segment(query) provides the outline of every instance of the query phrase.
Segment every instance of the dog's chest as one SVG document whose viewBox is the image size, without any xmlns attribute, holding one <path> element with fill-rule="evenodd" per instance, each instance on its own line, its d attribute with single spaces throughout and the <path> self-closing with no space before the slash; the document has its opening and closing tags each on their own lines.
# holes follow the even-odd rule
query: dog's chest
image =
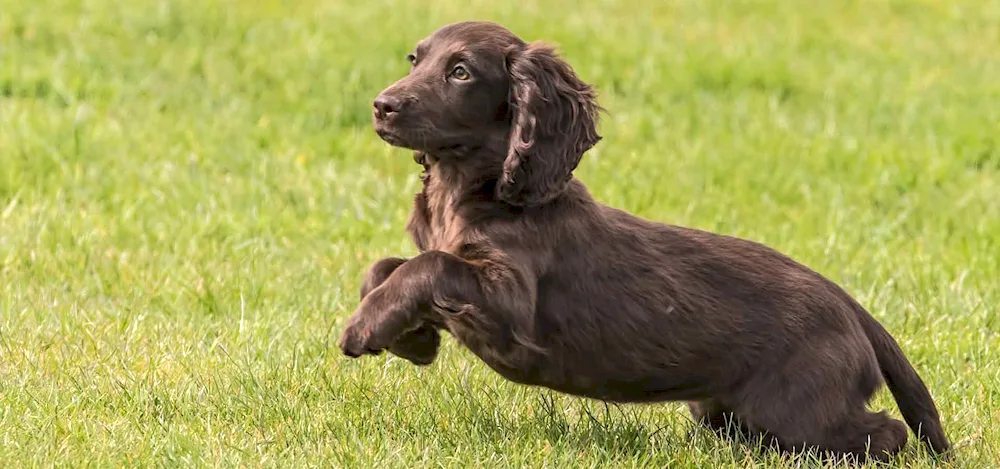
<svg viewBox="0 0 1000 469">
<path fill-rule="evenodd" d="M 421 252 L 433 250 L 455 253 L 461 245 L 466 225 L 457 210 L 458 199 L 446 188 L 432 180 L 425 180 L 424 190 L 415 197 L 413 210 L 407 225 L 407 229 L 417 245 Z"/>
</svg>

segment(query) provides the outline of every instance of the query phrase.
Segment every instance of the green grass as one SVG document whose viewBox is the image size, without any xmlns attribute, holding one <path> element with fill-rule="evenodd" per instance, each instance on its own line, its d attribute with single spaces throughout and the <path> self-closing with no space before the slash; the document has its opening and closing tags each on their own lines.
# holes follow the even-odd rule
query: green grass
<svg viewBox="0 0 1000 469">
<path fill-rule="evenodd" d="M 0 457 L 3 467 L 70 466 L 317 467 L 781 467 L 813 464 L 717 439 L 693 428 L 681 404 L 611 406 L 505 382 L 449 337 L 436 364 L 420 369 L 390 355 L 353 361 L 342 358 L 335 342 L 356 301 L 364 267 L 380 257 L 416 253 L 403 228 L 419 172 L 407 152 L 384 145 L 370 128 L 370 99 L 408 69 L 404 57 L 414 42 L 449 21 L 496 19 L 527 39 L 554 41 L 583 78 L 596 86 L 608 111 L 602 122 L 603 143 L 586 155 L 577 173 L 599 200 L 648 218 L 746 237 L 784 251 L 848 288 L 895 335 L 932 391 L 957 450 L 950 466 L 976 468 L 1000 466 L 1000 47 L 999 1 L 648 2 L 643 9 L 625 1 L 547 2 L 275 1 L 198 0 L 119 2 L 103 0 L 0 0 Z M 895 465 L 920 468 L 938 465 L 912 440 Z M 883 391 L 872 404 L 899 415 L 889 394 Z"/>
</svg>

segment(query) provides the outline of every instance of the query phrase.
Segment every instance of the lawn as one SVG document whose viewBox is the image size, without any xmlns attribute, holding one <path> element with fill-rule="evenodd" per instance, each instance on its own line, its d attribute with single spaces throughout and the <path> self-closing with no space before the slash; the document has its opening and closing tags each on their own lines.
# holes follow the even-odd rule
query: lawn
<svg viewBox="0 0 1000 469">
<path fill-rule="evenodd" d="M 1000 1 L 592 1 L 506 2 L 199 0 L 116 2 L 105 0 L 0 0 L 0 461 L 3 467 L 761 467 L 808 466 L 816 463 L 721 440 L 693 427 L 682 404 L 611 406 L 505 382 L 448 336 L 434 365 L 421 369 L 391 355 L 345 360 L 335 343 L 355 305 L 365 266 L 382 257 L 417 252 L 402 228 L 420 179 L 410 154 L 382 143 L 371 129 L 370 100 L 405 71 L 412 44 L 445 23 L 466 19 L 495 19 L 526 39 L 553 41 L 581 76 L 601 92 L 603 141 L 585 156 L 576 173 L 599 200 L 647 218 L 749 238 L 777 248 L 841 284 L 875 315 L 898 340 L 934 395 L 956 451 L 950 464 L 935 463 L 913 438 L 894 466 L 979 468 L 1000 466 L 1000 42 Z M 899 415 L 888 391 L 871 404 Z"/>
</svg>

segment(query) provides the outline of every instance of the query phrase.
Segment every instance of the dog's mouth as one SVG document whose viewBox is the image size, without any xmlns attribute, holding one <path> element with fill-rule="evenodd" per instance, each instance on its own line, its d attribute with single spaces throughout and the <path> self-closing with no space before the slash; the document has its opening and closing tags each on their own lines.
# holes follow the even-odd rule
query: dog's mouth
<svg viewBox="0 0 1000 469">
<path fill-rule="evenodd" d="M 390 130 L 384 128 L 380 126 L 376 126 L 376 132 L 382 140 L 391 145 L 396 146 L 403 147 L 407 147 L 406 141 L 402 138 L 396 133 Z"/>
<path fill-rule="evenodd" d="M 438 139 L 427 136 L 411 135 L 407 132 L 391 128 L 389 126 L 376 124 L 375 129 L 380 138 L 387 143 L 393 146 L 412 150 L 432 153 L 451 152 L 457 152 L 462 151 L 468 147 L 464 144 L 453 141 L 434 141 Z"/>
</svg>

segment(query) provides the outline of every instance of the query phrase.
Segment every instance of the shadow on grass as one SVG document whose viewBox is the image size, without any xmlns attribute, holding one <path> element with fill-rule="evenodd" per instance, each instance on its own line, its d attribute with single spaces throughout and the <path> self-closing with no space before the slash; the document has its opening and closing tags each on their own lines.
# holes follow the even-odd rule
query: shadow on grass
<svg viewBox="0 0 1000 469">
<path fill-rule="evenodd" d="M 575 454 L 588 454 L 604 461 L 649 462 L 658 467 L 684 465 L 684 461 L 741 467 L 746 465 L 814 468 L 867 467 L 906 467 L 918 461 L 938 466 L 938 462 L 912 439 L 904 450 L 889 463 L 870 462 L 860 464 L 849 459 L 826 457 L 813 450 L 790 455 L 771 446 L 767 437 L 745 435 L 738 431 L 718 433 L 692 421 L 684 409 L 662 404 L 652 415 L 643 405 L 618 405 L 561 396 L 550 393 L 539 394 L 530 412 L 504 415 L 489 395 L 466 399 L 478 403 L 465 408 L 464 416 L 473 436 L 485 446 L 494 445 L 499 452 L 503 445 L 520 441 L 526 444 L 543 441 L 549 446 Z M 668 418 L 658 412 L 682 412 L 682 419 L 673 414 Z"/>
<path fill-rule="evenodd" d="M 713 461 L 741 462 L 747 459 L 749 451 L 759 455 L 767 455 L 767 448 L 753 448 L 753 442 L 737 442 L 741 447 L 719 444 L 719 436 L 695 424 L 687 418 L 675 418 L 676 407 L 661 404 L 652 414 L 648 405 L 619 405 L 563 396 L 550 392 L 538 394 L 527 411 L 503 412 L 490 393 L 466 398 L 462 418 L 471 436 L 485 447 L 492 446 L 499 453 L 512 444 L 523 446 L 542 444 L 557 453 L 584 455 L 605 462 L 651 463 L 657 467 L 671 466 L 679 460 L 693 460 L 710 455 Z"/>
</svg>

